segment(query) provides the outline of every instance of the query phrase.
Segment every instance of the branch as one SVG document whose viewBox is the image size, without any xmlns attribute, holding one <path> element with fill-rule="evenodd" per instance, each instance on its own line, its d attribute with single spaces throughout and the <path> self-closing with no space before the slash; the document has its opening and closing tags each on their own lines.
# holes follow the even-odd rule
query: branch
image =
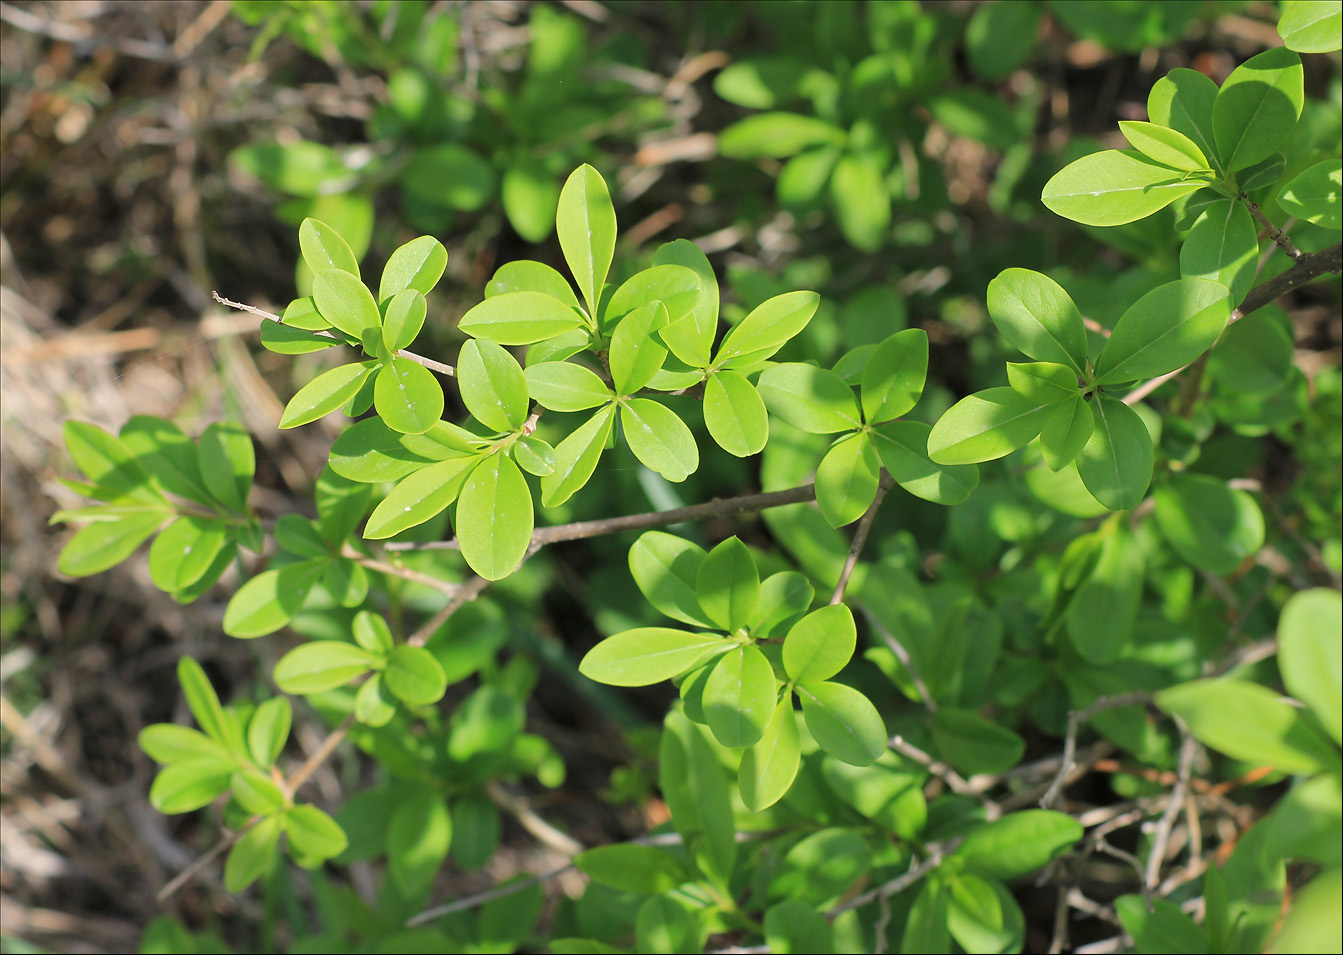
<svg viewBox="0 0 1343 955">
<path fill-rule="evenodd" d="M 445 581 L 406 567 L 400 567 L 377 560 L 361 553 L 349 544 L 345 544 L 341 551 L 342 556 L 353 560 L 371 570 L 388 575 L 398 577 L 411 582 L 423 584 L 439 591 L 450 597 L 456 596 L 461 588 L 460 584 Z"/>
<path fill-rule="evenodd" d="M 295 773 L 287 779 L 284 787 L 287 796 L 291 798 L 307 780 L 326 760 L 345 737 L 356 720 L 352 712 L 329 734 L 314 753 L 310 755 Z"/>
<path fill-rule="evenodd" d="M 1091 705 L 1081 710 L 1070 711 L 1065 739 L 1064 751 L 1058 773 L 1053 782 L 1039 803 L 1042 808 L 1049 809 L 1053 807 L 1066 783 L 1073 766 L 1076 747 L 1076 738 L 1081 725 L 1094 716 L 1109 709 L 1130 705 L 1145 704 L 1151 699 L 1151 694 L 1145 691 L 1136 691 L 1131 693 L 1110 697 L 1103 696 L 1094 701 Z"/>
<path fill-rule="evenodd" d="M 1294 260 L 1299 260 L 1303 255 L 1287 235 L 1263 214 L 1258 204 L 1250 200 L 1247 194 L 1242 192 L 1239 198 L 1245 203 L 1252 215 L 1256 218 L 1266 227 L 1268 234 L 1273 240 L 1275 244 Z"/>
<path fill-rule="evenodd" d="M 283 324 L 282 318 L 276 314 L 242 303 L 237 302 L 224 298 L 216 291 L 212 291 L 212 298 L 220 304 L 247 312 L 277 323 Z M 403 349 L 397 352 L 397 356 L 409 359 L 431 370 L 436 371 L 447 376 L 455 376 L 454 367 Z M 315 334 L 344 343 L 344 339 L 325 331 L 316 331 Z"/>
<path fill-rule="evenodd" d="M 1161 867 L 1175 820 L 1184 804 L 1192 770 L 1193 761 L 1198 749 L 1198 743 L 1182 720 L 1173 716 L 1181 735 L 1181 743 L 1178 767 L 1178 777 L 1171 794 L 1169 802 L 1155 830 L 1145 870 L 1145 886 L 1150 891 L 1155 891 L 1159 885 Z"/>
<path fill-rule="evenodd" d="M 1239 307 L 1233 310 L 1227 325 L 1232 324 L 1314 279 L 1328 273 L 1338 274 L 1343 271 L 1343 242 L 1322 251 L 1311 253 L 1298 253 L 1293 266 L 1281 274 L 1251 289 Z M 1122 401 L 1130 406 L 1140 401 L 1167 381 L 1179 375 L 1190 366 L 1186 366 L 1150 380 L 1139 386 L 1125 396 Z"/>
<path fill-rule="evenodd" d="M 845 912 L 865 905 L 882 898 L 889 898 L 919 881 L 925 876 L 939 867 L 945 860 L 964 840 L 963 836 L 932 845 L 927 859 L 906 873 L 880 886 L 856 896 L 826 913 L 826 917 L 831 920 Z"/>
<path fill-rule="evenodd" d="M 890 631 L 882 624 L 870 610 L 860 604 L 869 624 L 883 640 L 909 675 L 926 710 L 931 713 L 936 710 L 937 705 L 929 689 L 913 666 L 908 651 Z"/>
<path fill-rule="evenodd" d="M 854 570 L 877 512 L 886 494 L 895 482 L 883 468 L 874 499 L 858 524 L 845 561 L 829 603 L 835 605 L 843 602 L 846 588 Z"/>
<path fill-rule="evenodd" d="M 946 783 L 955 794 L 973 797 L 985 807 L 987 821 L 994 821 L 1002 815 L 1002 810 L 995 802 L 984 795 L 983 790 L 968 781 L 945 763 L 936 760 L 930 755 L 897 734 L 888 740 L 888 747 L 925 767 L 932 775 Z"/>
<path fill-rule="evenodd" d="M 813 483 L 785 490 L 760 493 L 724 499 L 674 509 L 539 528 L 534 531 L 529 554 L 543 546 L 557 542 L 588 538 L 622 531 L 647 529 L 753 511 L 814 500 L 815 494 Z M 385 545 L 385 550 L 444 549 L 458 549 L 455 541 L 395 542 Z"/>
</svg>

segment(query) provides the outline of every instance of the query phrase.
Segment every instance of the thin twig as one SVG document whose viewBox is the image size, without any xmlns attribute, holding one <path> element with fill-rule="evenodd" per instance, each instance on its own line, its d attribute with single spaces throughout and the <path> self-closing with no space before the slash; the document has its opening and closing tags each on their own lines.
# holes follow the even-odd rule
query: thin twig
<svg viewBox="0 0 1343 955">
<path fill-rule="evenodd" d="M 513 815 L 524 828 L 544 844 L 566 856 L 573 857 L 584 851 L 583 845 L 545 821 L 531 809 L 525 798 L 515 796 L 509 793 L 495 780 L 491 780 L 485 787 L 486 793 L 496 805 Z"/>
<path fill-rule="evenodd" d="M 1049 809 L 1053 807 L 1066 784 L 1069 774 L 1073 768 L 1077 734 L 1081 725 L 1096 715 L 1109 709 L 1130 705 L 1144 704 L 1150 700 L 1151 694 L 1145 691 L 1137 691 L 1131 693 L 1110 697 L 1102 696 L 1087 707 L 1079 711 L 1070 711 L 1065 739 L 1063 756 L 1057 776 L 1039 803 L 1042 808 Z"/>
<path fill-rule="evenodd" d="M 478 597 L 492 581 L 478 576 L 465 583 L 458 586 L 456 593 L 446 606 L 439 611 L 406 640 L 408 645 L 422 648 L 438 629 L 462 606 Z"/>
<path fill-rule="evenodd" d="M 354 715 L 350 714 L 326 737 L 317 749 L 305 761 L 296 772 L 287 778 L 284 789 L 287 796 L 292 798 L 312 774 L 322 765 L 348 733 L 355 721 Z"/>
<path fill-rule="evenodd" d="M 247 312 L 277 323 L 284 324 L 281 316 L 250 305 L 233 301 L 223 297 L 216 291 L 212 291 L 212 298 L 220 304 Z M 408 359 L 447 376 L 455 376 L 455 371 L 453 367 L 402 348 L 396 355 Z M 315 331 L 314 334 L 342 342 L 343 340 L 332 333 L 324 331 Z"/>
<path fill-rule="evenodd" d="M 197 858 L 162 888 L 156 896 L 157 901 L 161 903 L 166 901 L 197 874 L 208 866 L 220 855 L 228 849 L 244 835 L 259 819 L 248 824 L 244 829 L 226 834 L 217 844 Z"/>
<path fill-rule="evenodd" d="M 860 520 L 856 529 L 844 564 L 829 603 L 835 605 L 843 602 L 846 588 L 854 570 L 877 512 L 886 494 L 895 482 L 883 468 L 877 490 L 873 501 Z"/>
<path fill-rule="evenodd" d="M 545 882 L 564 874 L 575 867 L 570 863 L 563 866 L 516 881 L 502 885 L 431 908 L 408 919 L 404 926 L 412 928 L 460 910 L 469 909 L 517 893 L 538 883 Z"/>
<path fill-rule="evenodd" d="M 342 546 L 342 556 L 353 560 L 370 570 L 428 586 L 441 592 L 450 597 L 456 596 L 461 586 L 460 584 L 442 580 L 406 567 L 400 567 L 377 560 L 361 553 L 349 544 Z"/>
<path fill-rule="evenodd" d="M 882 624 L 870 610 L 860 604 L 869 624 L 883 640 L 909 675 L 926 710 L 931 713 L 937 709 L 937 705 L 929 689 L 913 665 L 908 651 L 898 639 Z"/>
<path fill-rule="evenodd" d="M 1184 806 L 1194 759 L 1198 749 L 1198 743 L 1179 716 L 1172 716 L 1182 737 L 1177 771 L 1178 775 L 1170 797 L 1170 801 L 1156 827 L 1145 870 L 1145 886 L 1149 891 L 1156 890 L 1160 881 L 1160 873 L 1175 820 Z"/>
<path fill-rule="evenodd" d="M 948 765 L 937 760 L 899 735 L 895 735 L 888 740 L 888 747 L 925 767 L 932 775 L 945 782 L 954 793 L 975 798 L 985 807 L 987 821 L 994 821 L 1002 815 L 1001 808 L 992 800 L 985 796 L 983 790 L 968 781 Z"/>
<path fill-rule="evenodd" d="M 892 896 L 923 879 L 926 875 L 941 866 L 947 857 L 955 851 L 964 840 L 963 836 L 929 846 L 929 856 L 922 862 L 904 874 L 882 885 L 856 896 L 826 913 L 826 918 L 832 920 L 847 911 L 858 908 L 878 899 Z"/>
<path fill-rule="evenodd" d="M 1242 193 L 1240 197 L 1254 217 L 1264 225 L 1275 244 L 1294 260 L 1299 260 L 1302 254 L 1289 237 L 1262 213 L 1258 204 L 1249 199 L 1247 194 Z"/>
</svg>

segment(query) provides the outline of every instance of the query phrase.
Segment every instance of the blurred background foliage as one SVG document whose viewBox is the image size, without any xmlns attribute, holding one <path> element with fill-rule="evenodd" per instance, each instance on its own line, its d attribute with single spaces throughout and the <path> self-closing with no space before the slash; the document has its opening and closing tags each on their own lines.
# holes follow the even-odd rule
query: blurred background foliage
<svg viewBox="0 0 1343 955">
<path fill-rule="evenodd" d="M 450 361 L 462 339 L 453 326 L 500 264 L 522 256 L 561 266 L 553 211 L 563 177 L 586 161 L 610 181 L 621 227 L 614 282 L 649 264 L 658 243 L 688 237 L 708 253 L 723 283 L 729 323 L 774 294 L 801 287 L 822 292 L 821 313 L 779 359 L 829 362 L 906 326 L 925 328 L 933 345 L 925 421 L 973 389 L 1002 383 L 1004 350 L 984 311 L 985 285 L 1003 267 L 1036 268 L 1063 283 L 1089 320 L 1107 328 L 1140 293 L 1178 277 L 1178 239 L 1164 216 L 1101 231 L 1057 219 L 1039 205 L 1041 185 L 1072 158 L 1120 142 L 1115 120 L 1145 118 L 1146 91 L 1172 68 L 1192 67 L 1220 82 L 1244 59 L 1277 42 L 1275 5 L 1240 1 L 804 2 L 523 2 L 173 0 L 149 5 L 83 0 L 0 5 L 0 262 L 3 266 L 3 782 L 5 934 L 68 951 L 130 951 L 158 909 L 153 892 L 212 841 L 197 817 L 157 817 L 143 801 L 153 769 L 133 743 L 143 725 L 181 716 L 173 665 L 183 653 L 201 659 L 220 691 L 249 697 L 284 648 L 226 640 L 218 628 L 229 587 L 192 606 L 176 606 L 152 586 L 141 561 L 83 581 L 62 580 L 53 570 L 61 539 L 44 522 L 62 499 L 59 427 L 67 416 L 114 428 L 136 413 L 173 417 L 191 434 L 222 418 L 243 420 L 259 444 L 258 507 L 270 517 L 304 508 L 335 427 L 277 432 L 283 402 L 328 359 L 271 355 L 256 346 L 256 319 L 214 305 L 210 292 L 277 311 L 312 282 L 297 254 L 296 225 L 307 215 L 332 223 L 371 264 L 418 233 L 433 233 L 451 252 L 419 350 Z M 1163 432 L 1160 452 L 1193 472 L 1258 481 L 1270 526 L 1268 556 L 1215 586 L 1148 562 L 1144 616 L 1153 661 L 1184 653 L 1171 628 L 1216 647 L 1230 622 L 1248 635 L 1269 633 L 1287 591 L 1339 579 L 1340 323 L 1337 282 L 1307 287 L 1212 361 L 1210 410 Z M 649 742 L 637 729 L 662 714 L 665 694 L 618 695 L 579 678 L 572 662 L 604 632 L 648 621 L 625 571 L 626 538 L 589 540 L 526 566 L 466 614 L 482 659 L 497 651 L 533 658 L 546 672 L 527 710 L 527 727 L 553 742 L 570 768 L 551 809 L 592 844 L 656 825 Z M 1095 514 L 1063 479 L 1048 477 L 1021 453 L 990 467 L 971 502 L 951 510 L 907 498 L 882 512 L 869 547 L 882 572 L 863 600 L 909 585 L 939 614 L 969 592 L 993 608 L 992 639 L 1017 652 L 1033 646 L 1024 606 Z M 780 424 L 762 462 L 714 453 L 687 483 L 673 486 L 618 455 L 593 490 L 546 515 L 552 523 L 676 505 L 803 481 L 820 445 Z M 1142 681 L 1137 659 L 1115 669 L 1115 686 L 1027 685 L 1007 663 L 987 691 L 1031 749 L 1057 745 L 1069 707 Z M 842 560 L 847 539 L 821 522 L 782 518 L 784 512 L 685 531 L 704 543 L 734 532 L 756 545 L 820 575 Z M 1288 153 L 1303 167 L 1338 150 L 1341 98 L 1337 55 L 1306 57 L 1306 108 Z M 172 899 L 172 912 L 236 940 L 274 914 L 204 878 Z M 522 871 L 545 866 L 524 834 L 506 831 L 501 865 Z M 1169 769 L 1168 740 L 1115 729 L 1144 760 Z M 325 767 L 317 782 L 329 799 L 360 778 L 355 758 Z M 1330 234 L 1298 223 L 1291 236 L 1303 251 L 1323 247 Z M 1119 774 L 1111 799 L 1154 784 Z M 315 633 L 330 622 L 305 612 L 294 629 Z M 320 738 L 313 718 L 295 730 L 302 747 Z M 479 873 L 463 873 L 457 891 L 480 888 Z"/>
</svg>

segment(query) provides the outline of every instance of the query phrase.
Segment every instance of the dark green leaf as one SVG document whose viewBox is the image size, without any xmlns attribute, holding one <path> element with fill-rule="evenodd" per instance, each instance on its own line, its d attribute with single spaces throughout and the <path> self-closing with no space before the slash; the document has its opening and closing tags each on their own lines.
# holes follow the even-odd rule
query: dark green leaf
<svg viewBox="0 0 1343 955">
<path fill-rule="evenodd" d="M 690 876 L 677 858 L 664 850 L 653 847 L 629 843 L 602 846 L 588 850 L 574 857 L 573 864 L 596 882 L 621 891 L 652 895 L 668 892 L 687 881 Z"/>
<path fill-rule="evenodd" d="M 1161 898 L 1147 899 L 1139 895 L 1125 895 L 1115 901 L 1116 912 L 1124 929 L 1133 939 L 1134 951 L 1143 955 L 1202 955 L 1212 949 L 1208 938 L 1195 922 L 1174 903 Z"/>
<path fill-rule="evenodd" d="M 869 358 L 863 373 L 861 392 L 864 417 L 868 424 L 876 424 L 900 417 L 910 411 L 917 403 L 923 391 L 928 365 L 928 335 L 921 329 L 905 329 L 887 338 L 878 345 Z"/>
<path fill-rule="evenodd" d="M 874 706 L 861 692 L 842 684 L 831 682 L 815 682 L 795 687 L 807 721 L 807 726 L 819 746 L 827 753 L 845 762 L 861 766 L 872 764 L 886 749 L 886 733 L 884 723 Z"/>
<path fill-rule="evenodd" d="M 961 861 L 966 871 L 994 879 L 1010 879 L 1039 869 L 1064 853 L 1083 837 L 1083 827 L 1065 813 L 1043 810 L 1026 810 L 1012 813 L 995 821 L 978 826 L 969 833 L 953 857 Z"/>
<path fill-rule="evenodd" d="M 959 504 L 968 498 L 978 484 L 979 471 L 976 465 L 941 465 L 933 462 L 928 452 L 931 427 L 921 422 L 909 421 L 897 421 L 884 424 L 871 435 L 882 464 L 899 485 L 914 496 L 943 505 Z"/>
<path fill-rule="evenodd" d="M 1163 535 L 1179 555 L 1196 567 L 1218 575 L 1231 575 L 1244 561 L 1254 555 L 1264 543 L 1265 526 L 1262 513 L 1252 497 L 1245 491 L 1228 486 L 1225 481 L 1202 474 L 1178 473 L 1154 492 L 1156 521 Z"/>
<path fill-rule="evenodd" d="M 825 434 L 861 428 L 861 414 L 851 388 L 835 373 L 812 365 L 800 363 L 784 363 L 767 368 L 758 379 L 758 391 L 771 412 L 792 426 L 810 433 Z"/>
<path fill-rule="evenodd" d="M 938 708 L 932 717 L 932 733 L 940 754 L 956 770 L 968 776 L 983 773 L 1002 773 L 1016 765 L 1024 753 L 1025 742 L 1016 732 L 981 717 L 972 711 L 943 706 Z"/>
<path fill-rule="evenodd" d="M 1089 576 L 1077 590 L 1068 609 L 1067 630 L 1071 643 L 1081 657 L 1090 663 L 1100 665 L 1111 663 L 1125 652 L 1132 639 L 1141 602 L 1146 564 L 1142 548 L 1123 522 L 1111 524 L 1101 546 L 1099 558 Z"/>
<path fill-rule="evenodd" d="M 1180 254 L 1180 270 L 1183 278 L 1198 278 L 1220 283 L 1230 288 L 1232 303 L 1241 302 L 1253 282 L 1258 252 L 1257 232 L 1250 214 L 1240 202 L 1224 200 L 1211 206 L 1198 219 L 1186 238 Z"/>
<path fill-rule="evenodd" d="M 405 897 L 415 897 L 429 886 L 446 857 L 452 840 L 453 826 L 446 802 L 441 794 L 432 789 L 409 790 L 400 800 L 389 821 L 387 835 L 387 850 L 388 870 L 392 880 Z"/>
<path fill-rule="evenodd" d="M 1093 432 L 1077 458 L 1078 472 L 1089 493 L 1099 502 L 1111 510 L 1130 510 L 1144 499 L 1153 472 L 1154 454 L 1152 439 L 1141 417 L 1131 408 L 1118 399 L 1101 394 L 1090 403 L 1093 416 Z"/>
</svg>

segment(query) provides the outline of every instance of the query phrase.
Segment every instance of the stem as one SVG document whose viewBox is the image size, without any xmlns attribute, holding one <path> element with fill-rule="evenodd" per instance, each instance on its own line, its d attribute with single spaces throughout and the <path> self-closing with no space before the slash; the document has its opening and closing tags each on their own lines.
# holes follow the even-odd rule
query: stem
<svg viewBox="0 0 1343 955">
<path fill-rule="evenodd" d="M 894 485 L 894 481 L 883 468 L 874 500 L 862 517 L 856 530 L 844 564 L 829 603 L 835 605 L 843 602 L 846 588 L 854 570 L 877 512 L 888 490 Z"/>
<path fill-rule="evenodd" d="M 285 784 L 285 793 L 291 799 L 312 774 L 321 766 L 345 737 L 356 720 L 352 713 L 346 717 L 326 738 L 293 775 L 288 778 Z"/>
<path fill-rule="evenodd" d="M 1266 228 L 1270 237 L 1286 254 L 1294 260 L 1299 260 L 1303 255 L 1289 237 L 1263 214 L 1258 204 L 1250 200 L 1246 193 L 1241 193 L 1240 198 L 1246 205 L 1253 216 L 1259 220 Z"/>
<path fill-rule="evenodd" d="M 1076 749 L 1076 738 L 1081 725 L 1094 716 L 1109 709 L 1130 705 L 1145 704 L 1151 699 L 1151 694 L 1145 691 L 1137 691 L 1111 697 L 1101 696 L 1089 706 L 1069 713 L 1063 756 L 1058 773 L 1039 803 L 1042 808 L 1051 809 L 1062 791 L 1073 768 Z"/>
</svg>

